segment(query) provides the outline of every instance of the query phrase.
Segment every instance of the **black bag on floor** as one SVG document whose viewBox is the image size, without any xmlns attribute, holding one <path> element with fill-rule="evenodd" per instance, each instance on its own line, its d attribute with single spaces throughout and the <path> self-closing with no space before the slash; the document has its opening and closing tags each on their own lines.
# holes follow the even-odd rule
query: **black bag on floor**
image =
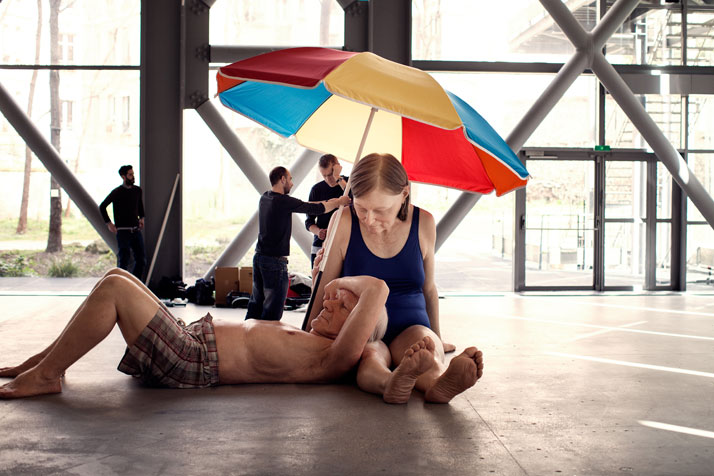
<svg viewBox="0 0 714 476">
<path fill-rule="evenodd" d="M 209 282 L 201 278 L 196 281 L 195 285 L 188 288 L 186 297 L 189 301 L 198 305 L 213 305 L 215 301 L 213 296 L 215 288 L 213 278 Z"/>
<path fill-rule="evenodd" d="M 186 285 L 182 280 L 182 276 L 175 276 L 171 277 L 163 276 L 160 280 L 154 292 L 159 298 L 163 299 L 186 298 Z"/>
</svg>

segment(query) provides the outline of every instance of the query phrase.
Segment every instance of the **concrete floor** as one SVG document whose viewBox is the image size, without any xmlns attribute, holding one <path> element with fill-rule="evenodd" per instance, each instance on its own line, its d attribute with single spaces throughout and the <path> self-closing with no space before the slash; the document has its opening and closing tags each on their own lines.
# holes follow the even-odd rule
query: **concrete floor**
<svg viewBox="0 0 714 476">
<path fill-rule="evenodd" d="M 502 295 L 448 297 L 440 301 L 444 339 L 457 344 L 458 351 L 474 343 L 485 352 L 485 375 L 479 383 L 447 405 L 426 404 L 418 393 L 404 406 L 389 405 L 351 385 L 244 385 L 201 390 L 149 389 L 115 370 L 125 347 L 118 331 L 67 371 L 63 394 L 0 402 L 0 475 L 37 474 L 105 475 L 140 474 L 338 475 L 343 474 L 496 475 L 714 475 L 714 301 L 711 294 L 591 295 Z M 56 280 L 30 283 L 1 279 L 0 288 L 0 365 L 13 364 L 52 341 L 82 298 L 80 294 L 91 283 Z M 174 313 L 187 320 L 210 310 L 217 318 L 242 319 L 244 310 L 198 308 L 190 305 Z M 300 325 L 303 313 L 290 311 L 283 320 Z M 65 295 L 38 295 L 32 288 Z"/>
</svg>

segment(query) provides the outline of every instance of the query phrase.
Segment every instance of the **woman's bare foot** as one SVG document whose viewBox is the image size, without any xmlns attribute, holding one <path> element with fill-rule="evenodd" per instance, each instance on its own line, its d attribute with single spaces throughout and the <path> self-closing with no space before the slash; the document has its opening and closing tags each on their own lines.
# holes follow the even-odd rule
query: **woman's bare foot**
<svg viewBox="0 0 714 476">
<path fill-rule="evenodd" d="M 475 347 L 469 347 L 461 354 L 452 359 L 446 371 L 438 378 L 434 384 L 425 394 L 425 400 L 434 403 L 447 403 L 455 396 L 473 386 L 483 374 L 483 359 L 482 352 Z"/>
<path fill-rule="evenodd" d="M 384 401 L 388 403 L 406 403 L 409 399 L 418 377 L 431 368 L 434 364 L 434 353 L 435 345 L 430 337 L 426 336 L 406 350 L 400 363 L 393 372 L 387 385 L 383 397 Z"/>
<path fill-rule="evenodd" d="M 30 369 L 37 365 L 42 359 L 42 356 L 38 354 L 30 358 L 21 364 L 13 367 L 4 367 L 0 368 L 0 377 L 6 377 L 13 378 Z"/>
<path fill-rule="evenodd" d="M 20 398 L 38 395 L 58 393 L 62 391 L 60 378 L 47 379 L 39 375 L 39 371 L 29 371 L 19 375 L 14 379 L 8 383 L 0 387 L 0 399 L 7 399 Z"/>
</svg>

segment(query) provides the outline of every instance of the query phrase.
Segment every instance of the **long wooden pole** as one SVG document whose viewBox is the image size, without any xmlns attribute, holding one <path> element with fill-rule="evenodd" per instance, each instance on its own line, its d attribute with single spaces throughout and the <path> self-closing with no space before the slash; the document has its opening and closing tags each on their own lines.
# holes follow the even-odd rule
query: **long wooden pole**
<svg viewBox="0 0 714 476">
<path fill-rule="evenodd" d="M 165 229 L 167 221 L 172 205 L 179 180 L 180 174 L 177 174 L 175 180 L 173 187 L 164 217 L 158 238 L 157 243 L 155 248 L 149 270 L 146 278 L 145 283 L 148 287 L 153 270 Z"/>
<path fill-rule="evenodd" d="M 311 296 L 302 325 L 302 329 L 306 331 L 308 322 L 316 296 L 318 289 L 320 285 L 322 276 L 340 221 L 344 206 L 340 206 L 337 211 L 334 219 L 335 227 L 328 227 L 327 236 L 323 245 L 325 250 L 319 266 L 319 270 L 314 283 L 313 281 Z M 357 164 L 362 155 L 365 144 L 377 109 L 372 106 L 359 147 L 354 160 L 354 165 Z M 348 196 L 350 189 L 350 180 L 349 177 L 342 196 Z"/>
</svg>

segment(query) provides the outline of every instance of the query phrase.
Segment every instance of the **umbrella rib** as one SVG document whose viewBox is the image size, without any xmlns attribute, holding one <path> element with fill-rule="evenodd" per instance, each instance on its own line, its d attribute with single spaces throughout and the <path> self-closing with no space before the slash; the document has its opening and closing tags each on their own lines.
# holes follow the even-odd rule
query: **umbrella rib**
<svg viewBox="0 0 714 476">
<path fill-rule="evenodd" d="M 219 71 L 219 74 L 225 78 L 230 79 L 243 81 L 248 82 L 252 82 L 285 86 L 298 89 L 314 89 L 319 86 L 319 84 L 323 82 L 322 80 L 319 81 L 312 86 L 307 86 L 296 84 L 291 83 L 287 83 L 283 81 L 272 81 L 253 78 L 240 77 L 236 76 L 231 76 Z M 230 88 L 224 91 L 218 92 L 217 95 L 229 90 L 239 85 L 235 85 Z"/>
<path fill-rule="evenodd" d="M 462 128 L 462 124 L 450 129 L 419 119 L 413 117 L 399 112 L 388 109 L 375 106 L 374 105 L 333 91 L 329 88 L 328 84 L 323 81 L 326 90 L 334 96 L 365 106 L 372 108 L 372 109 L 386 112 L 397 115 L 404 118 L 430 126 L 449 131 Z"/>
</svg>

